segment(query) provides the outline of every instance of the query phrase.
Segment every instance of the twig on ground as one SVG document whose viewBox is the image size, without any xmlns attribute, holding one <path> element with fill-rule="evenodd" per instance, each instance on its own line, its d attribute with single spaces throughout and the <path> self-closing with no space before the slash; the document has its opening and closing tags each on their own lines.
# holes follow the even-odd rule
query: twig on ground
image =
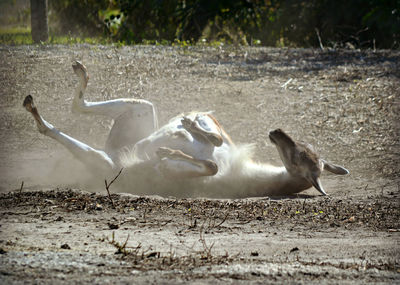
<svg viewBox="0 0 400 285">
<path fill-rule="evenodd" d="M 115 205 L 110 193 L 109 188 L 115 180 L 119 177 L 122 172 L 123 168 L 121 168 L 121 170 L 119 172 L 109 184 L 107 183 L 107 179 L 105 179 L 105 184 L 106 190 L 108 194 L 108 196 L 112 204 L 113 208 L 115 208 Z"/>
<path fill-rule="evenodd" d="M 215 228 L 217 228 L 223 224 L 227 219 L 229 215 L 229 212 L 228 212 L 220 223 L 215 226 Z"/>
<path fill-rule="evenodd" d="M 217 224 L 215 224 L 216 220 L 207 219 L 206 220 L 203 225 L 202 227 L 204 227 L 204 225 L 207 221 L 208 220 L 209 220 L 209 224 L 207 230 L 209 230 L 220 227 L 227 219 L 230 213 L 228 211 L 224 217 L 223 217 L 222 221 Z M 212 224 L 211 222 L 212 220 Z"/>
<path fill-rule="evenodd" d="M 24 181 L 22 181 L 21 186 L 19 192 L 20 194 L 22 192 L 24 184 Z"/>
<path fill-rule="evenodd" d="M 127 249 L 127 244 L 130 236 L 128 235 L 124 243 L 122 244 L 116 241 L 115 238 L 115 234 L 113 231 L 112 235 L 112 239 L 111 241 L 107 239 L 108 243 L 112 245 L 119 251 L 116 252 L 124 255 L 126 256 L 130 253 Z M 139 243 L 138 249 L 139 248 L 141 247 Z"/>
<path fill-rule="evenodd" d="M 319 43 L 321 50 L 324 50 L 324 45 L 323 47 L 322 41 L 320 35 L 319 29 L 317 28 L 315 28 L 316 33 Z"/>
<path fill-rule="evenodd" d="M 281 84 L 281 88 L 286 89 L 288 84 L 294 79 L 292 78 L 290 78 L 290 79 L 286 81 L 282 86 Z"/>
<path fill-rule="evenodd" d="M 200 229 L 199 236 L 200 234 L 200 239 L 199 239 L 203 246 L 203 253 L 202 258 L 207 260 L 211 261 L 213 256 L 212 253 L 212 249 L 215 243 L 213 243 L 210 245 L 207 244 L 205 238 L 204 239 L 203 225 Z"/>
</svg>

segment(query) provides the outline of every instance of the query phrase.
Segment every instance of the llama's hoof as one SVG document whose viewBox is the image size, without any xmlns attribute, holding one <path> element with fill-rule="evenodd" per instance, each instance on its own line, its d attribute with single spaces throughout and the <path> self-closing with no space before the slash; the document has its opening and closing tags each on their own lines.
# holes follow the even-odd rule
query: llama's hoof
<svg viewBox="0 0 400 285">
<path fill-rule="evenodd" d="M 53 128 L 53 126 L 44 121 L 43 120 L 40 116 L 37 109 L 34 104 L 33 102 L 33 98 L 31 95 L 27 95 L 29 96 L 26 96 L 23 103 L 23 108 L 24 106 L 26 110 L 32 114 L 37 124 L 38 129 L 40 133 L 45 134 L 51 128 Z"/>
<path fill-rule="evenodd" d="M 201 127 L 197 121 L 193 121 L 187 117 L 183 117 L 181 120 L 181 125 L 182 123 L 183 128 L 193 135 L 200 135 L 204 140 L 204 138 L 213 145 L 217 147 L 221 146 L 223 144 L 223 140 L 221 136 L 211 132 L 206 131 L 205 129 Z"/>
<path fill-rule="evenodd" d="M 27 111 L 32 112 L 33 104 L 33 97 L 31 95 L 27 95 L 29 96 L 26 96 L 23 102 L 23 107 L 25 107 Z"/>
<path fill-rule="evenodd" d="M 75 72 L 79 70 L 81 70 L 86 71 L 86 67 L 79 61 L 74 61 L 76 62 L 72 64 L 73 69 Z"/>
<path fill-rule="evenodd" d="M 190 119 L 186 117 L 184 117 L 181 119 L 181 123 L 183 127 L 183 128 L 190 132 L 195 128 L 194 126 L 194 122 Z"/>
<path fill-rule="evenodd" d="M 75 74 L 79 77 L 80 77 L 86 81 L 86 83 L 88 82 L 89 78 L 87 70 L 85 66 L 80 62 L 79 61 L 75 61 L 75 63 L 71 65 L 73 69 Z"/>
</svg>

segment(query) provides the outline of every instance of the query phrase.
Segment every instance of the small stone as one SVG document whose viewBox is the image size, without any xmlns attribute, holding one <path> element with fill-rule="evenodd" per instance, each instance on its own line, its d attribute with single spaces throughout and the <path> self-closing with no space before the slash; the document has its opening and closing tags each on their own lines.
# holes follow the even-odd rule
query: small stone
<svg viewBox="0 0 400 285">
<path fill-rule="evenodd" d="M 352 223 L 355 222 L 355 217 L 353 216 L 349 218 L 348 221 Z"/>
<path fill-rule="evenodd" d="M 56 220 L 54 221 L 63 221 L 64 220 L 62 216 L 58 216 Z"/>
<path fill-rule="evenodd" d="M 62 246 L 61 244 L 61 249 L 66 249 L 70 250 L 72 248 L 67 244 L 63 244 Z"/>
<path fill-rule="evenodd" d="M 119 225 L 118 224 L 108 223 L 109 229 L 116 230 L 114 229 L 119 229 Z"/>
</svg>

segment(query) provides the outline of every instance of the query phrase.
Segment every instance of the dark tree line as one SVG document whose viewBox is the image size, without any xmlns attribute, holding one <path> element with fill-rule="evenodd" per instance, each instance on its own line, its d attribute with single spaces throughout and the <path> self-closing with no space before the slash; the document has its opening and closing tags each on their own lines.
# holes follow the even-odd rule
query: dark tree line
<svg viewBox="0 0 400 285">
<path fill-rule="evenodd" d="M 32 38 L 35 43 L 44 42 L 48 40 L 48 23 L 47 4 L 47 0 L 30 0 L 31 10 L 31 22 Z"/>
<path fill-rule="evenodd" d="M 399 48 L 400 36 L 400 0 L 311 0 L 305 1 L 293 0 L 163 0 L 53 0 L 48 3 L 54 19 L 58 22 L 58 33 L 81 35 L 102 35 L 116 41 L 123 41 L 127 43 L 140 43 L 144 41 L 172 42 L 176 40 L 196 42 L 202 40 L 215 40 L 238 44 L 252 44 L 314 47 L 319 46 L 338 46 L 350 44 L 356 47 L 373 48 Z M 41 2 L 46 0 L 30 0 Z"/>
</svg>

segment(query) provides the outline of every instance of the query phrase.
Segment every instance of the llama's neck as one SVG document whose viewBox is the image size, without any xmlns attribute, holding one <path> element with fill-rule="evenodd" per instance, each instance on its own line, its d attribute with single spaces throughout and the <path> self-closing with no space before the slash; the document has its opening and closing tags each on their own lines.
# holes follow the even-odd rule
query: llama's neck
<svg viewBox="0 0 400 285">
<path fill-rule="evenodd" d="M 266 164 L 253 163 L 251 160 L 241 161 L 241 167 L 233 167 L 218 179 L 215 180 L 216 183 L 212 195 L 223 197 L 233 197 L 237 198 L 244 197 L 254 197 L 277 196 L 289 195 L 297 193 L 309 188 L 313 186 L 308 181 L 301 177 L 297 177 L 290 174 L 285 167 L 278 167 Z"/>
<path fill-rule="evenodd" d="M 294 194 L 309 188 L 312 186 L 306 179 L 298 176 L 294 176 L 287 171 L 285 167 L 278 167 L 266 164 L 259 164 L 249 161 L 244 163 L 243 174 L 246 176 L 249 186 L 248 190 L 252 196 L 263 196 L 286 195 Z"/>
</svg>

